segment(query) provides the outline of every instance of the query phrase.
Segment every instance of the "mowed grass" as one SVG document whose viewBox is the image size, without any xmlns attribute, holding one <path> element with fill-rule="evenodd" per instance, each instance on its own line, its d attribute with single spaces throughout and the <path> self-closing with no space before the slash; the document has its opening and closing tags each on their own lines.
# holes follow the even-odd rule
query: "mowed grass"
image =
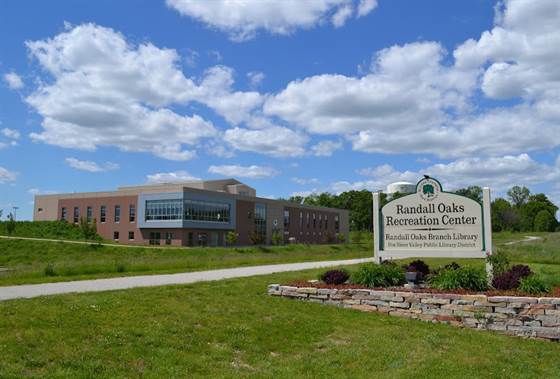
<svg viewBox="0 0 560 379">
<path fill-rule="evenodd" d="M 360 258 L 373 255 L 370 246 L 349 244 L 329 245 L 295 245 L 272 247 L 213 248 L 132 248 L 113 246 L 70 244 L 62 242 L 56 242 L 0 239 L 0 267 L 9 270 L 0 272 L 0 285 L 62 281 L 119 276 L 184 272 L 254 265 Z"/>
<path fill-rule="evenodd" d="M 267 285 L 302 278 L 315 278 L 319 271 L 307 271 L 199 284 L 9 301 L 0 303 L 0 377 L 68 377 L 119 378 L 123 377 L 180 378 L 212 377 L 217 378 L 259 377 L 276 378 L 384 378 L 388 377 L 449 378 L 481 377 L 488 378 L 560 378 L 560 344 L 453 327 L 281 298 L 266 296 Z"/>
</svg>

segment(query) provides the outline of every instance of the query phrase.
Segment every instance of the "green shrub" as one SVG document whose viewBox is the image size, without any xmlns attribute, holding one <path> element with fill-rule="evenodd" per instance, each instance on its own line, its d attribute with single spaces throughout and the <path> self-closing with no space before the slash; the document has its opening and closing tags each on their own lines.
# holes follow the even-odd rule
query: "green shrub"
<svg viewBox="0 0 560 379">
<path fill-rule="evenodd" d="M 45 269 L 44 272 L 45 275 L 50 277 L 58 275 L 57 274 L 56 272 L 53 265 L 52 264 L 48 264 Z"/>
<path fill-rule="evenodd" d="M 274 231 L 272 234 L 271 239 L 272 244 L 276 246 L 278 246 L 282 244 L 284 239 L 282 233 L 278 231 Z"/>
<path fill-rule="evenodd" d="M 543 209 L 543 210 L 539 211 L 535 217 L 533 230 L 540 232 L 550 232 L 554 231 L 556 226 L 557 222 L 554 216 L 548 211 Z"/>
<path fill-rule="evenodd" d="M 116 271 L 120 273 L 122 273 L 126 271 L 126 267 L 125 264 L 120 263 L 116 265 Z"/>
<path fill-rule="evenodd" d="M 229 246 L 233 246 L 237 244 L 238 240 L 238 233 L 237 233 L 233 231 L 229 231 L 226 235 L 226 244 Z"/>
<path fill-rule="evenodd" d="M 533 295 L 549 292 L 550 288 L 536 275 L 534 274 L 520 280 L 518 289 L 522 292 L 529 294 L 535 294 Z"/>
<path fill-rule="evenodd" d="M 336 235 L 336 239 L 337 237 L 338 242 L 343 243 L 346 241 L 346 237 L 344 233 L 339 233 Z"/>
<path fill-rule="evenodd" d="M 488 286 L 486 274 L 484 270 L 467 266 L 456 269 L 448 269 L 440 271 L 437 275 L 431 277 L 429 282 L 432 287 L 443 290 L 449 290 L 460 289 L 478 291 L 486 290 Z"/>
<path fill-rule="evenodd" d="M 369 287 L 388 287 L 401 285 L 405 283 L 405 279 L 404 272 L 397 265 L 388 265 L 369 263 L 360 267 L 357 271 L 352 274 L 351 279 L 352 283 L 363 285 Z"/>
<path fill-rule="evenodd" d="M 493 276 L 496 277 L 501 275 L 510 269 L 510 262 L 508 256 L 501 250 L 496 250 L 493 254 L 489 255 L 486 260 L 488 264 L 492 264 Z"/>
</svg>

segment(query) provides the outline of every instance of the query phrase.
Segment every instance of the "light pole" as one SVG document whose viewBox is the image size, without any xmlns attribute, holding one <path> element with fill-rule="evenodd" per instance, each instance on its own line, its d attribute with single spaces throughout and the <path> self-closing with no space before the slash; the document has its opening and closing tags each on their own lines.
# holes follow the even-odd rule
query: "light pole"
<svg viewBox="0 0 560 379">
<path fill-rule="evenodd" d="M 13 206 L 14 214 L 14 221 L 17 221 L 17 209 L 19 209 L 19 207 L 17 206 Z"/>
</svg>

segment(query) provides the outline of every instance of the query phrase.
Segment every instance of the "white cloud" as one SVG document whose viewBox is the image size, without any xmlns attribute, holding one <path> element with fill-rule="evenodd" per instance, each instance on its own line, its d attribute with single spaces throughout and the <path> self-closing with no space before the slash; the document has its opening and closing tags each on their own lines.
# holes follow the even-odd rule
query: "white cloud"
<svg viewBox="0 0 560 379">
<path fill-rule="evenodd" d="M 335 27 L 340 27 L 356 12 L 357 17 L 364 16 L 373 10 L 377 4 L 375 0 L 317 0 L 284 0 L 280 1 L 272 0 L 243 0 L 239 1 L 219 0 L 209 1 L 187 0 L 167 0 L 167 5 L 176 10 L 182 15 L 190 17 L 202 22 L 211 27 L 228 33 L 231 39 L 235 41 L 242 41 L 254 38 L 259 30 L 265 30 L 273 34 L 287 35 L 292 33 L 297 29 L 308 29 L 326 22 L 329 18 Z"/>
<path fill-rule="evenodd" d="M 8 138 L 14 139 L 18 139 L 20 138 L 20 134 L 19 131 L 13 129 L 5 128 L 0 131 L 0 133 L 3 135 Z"/>
<path fill-rule="evenodd" d="M 406 181 L 415 183 L 426 174 L 442 180 L 444 185 L 448 189 L 455 189 L 473 185 L 488 186 L 497 191 L 503 191 L 515 185 L 523 185 L 527 186 L 544 183 L 553 183 L 560 179 L 560 162 L 558 161 L 551 165 L 540 163 L 534 160 L 527 154 L 521 154 L 514 156 L 508 155 L 499 157 L 479 158 L 466 158 L 444 163 L 433 164 L 417 171 L 399 171 L 387 164 L 375 167 L 358 170 L 359 174 L 370 177 L 368 180 L 353 182 L 342 181 L 333 183 L 331 186 L 336 192 L 340 192 L 352 189 L 360 189 L 377 190 L 384 189 L 388 184 L 399 181 Z"/>
<path fill-rule="evenodd" d="M 305 145 L 309 139 L 304 135 L 287 128 L 281 127 L 272 127 L 256 130 L 237 128 L 226 130 L 224 136 L 224 140 L 237 150 L 254 152 L 277 157 L 289 157 L 300 156 L 305 153 Z"/>
<path fill-rule="evenodd" d="M 25 86 L 20 76 L 16 73 L 14 71 L 4 74 L 4 79 L 10 89 L 17 90 L 21 89 Z"/>
<path fill-rule="evenodd" d="M 249 81 L 249 86 L 252 88 L 256 88 L 260 86 L 265 77 L 265 74 L 257 71 L 247 72 L 247 77 Z"/>
<path fill-rule="evenodd" d="M 191 175 L 186 171 L 181 170 L 181 171 L 163 173 L 159 173 L 147 175 L 147 182 L 155 184 L 160 183 L 173 183 L 184 182 L 197 181 L 201 180 L 201 179 Z"/>
<path fill-rule="evenodd" d="M 325 140 L 311 146 L 311 151 L 313 155 L 318 156 L 332 156 L 333 152 L 337 150 L 342 149 L 343 145 L 340 141 L 331 141 Z"/>
<path fill-rule="evenodd" d="M 358 7 L 358 17 L 360 17 L 364 16 L 368 14 L 374 9 L 375 9 L 377 5 L 377 1 L 375 0 L 361 0 Z"/>
<path fill-rule="evenodd" d="M 107 162 L 101 165 L 95 162 L 91 161 L 83 161 L 70 157 L 69 157 L 65 159 L 67 165 L 78 170 L 92 172 L 94 173 L 99 172 L 103 172 L 117 170 L 120 168 L 118 164 L 110 162 Z"/>
<path fill-rule="evenodd" d="M 219 166 L 213 165 L 209 167 L 208 172 L 214 174 L 218 174 L 224 176 L 256 179 L 272 177 L 276 176 L 278 173 L 275 169 L 271 167 L 254 165 L 249 166 L 231 165 L 223 165 Z"/>
<path fill-rule="evenodd" d="M 0 167 L 0 184 L 6 183 L 9 182 L 13 182 L 16 180 L 17 174 L 17 173 L 10 171 L 9 170 L 2 167 Z"/>
<path fill-rule="evenodd" d="M 185 145 L 193 146 L 202 138 L 216 136 L 216 131 L 212 124 L 197 115 L 189 116 L 180 115 L 165 107 L 172 104 L 183 104 L 195 98 L 201 90 L 180 71 L 177 64 L 179 57 L 175 50 L 158 48 L 149 42 L 136 46 L 127 42 L 123 35 L 111 29 L 91 24 L 85 24 L 67 30 L 51 39 L 25 42 L 30 53 L 53 78 L 43 82 L 26 100 L 43 118 L 43 132 L 31 134 L 32 139 L 59 146 L 93 151 L 99 146 L 115 146 L 125 151 L 150 152 L 163 158 L 179 160 L 189 159 L 194 155 L 193 151 L 185 149 Z"/>
<path fill-rule="evenodd" d="M 292 181 L 295 183 L 302 185 L 313 184 L 318 184 L 321 182 L 316 178 L 312 178 L 308 179 L 295 177 L 292 177 L 291 180 Z"/>
<path fill-rule="evenodd" d="M 284 90 L 268 98 L 264 106 L 264 114 L 278 117 L 312 134 L 344 136 L 351 142 L 354 150 L 375 153 L 406 154 L 410 153 L 433 154 L 446 158 L 459 158 L 480 155 L 490 156 L 511 155 L 554 148 L 560 145 L 558 126 L 560 122 L 560 50 L 550 47 L 560 45 L 560 1 L 544 1 L 534 4 L 524 1 L 504 1 L 498 12 L 496 26 L 476 40 L 469 40 L 453 51 L 453 59 L 446 59 L 446 51 L 436 42 L 418 42 L 384 49 L 375 54 L 369 73 L 357 77 L 328 74 L 318 75 L 291 82 Z M 517 104 L 490 107 L 482 101 L 484 96 L 500 101 L 514 99 Z"/>
</svg>

